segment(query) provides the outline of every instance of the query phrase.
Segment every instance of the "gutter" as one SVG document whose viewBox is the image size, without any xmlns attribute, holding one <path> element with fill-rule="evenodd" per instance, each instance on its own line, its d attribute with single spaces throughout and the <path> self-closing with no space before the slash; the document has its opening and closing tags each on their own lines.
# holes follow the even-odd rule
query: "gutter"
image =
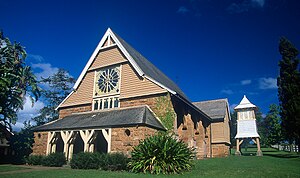
<svg viewBox="0 0 300 178">
<path fill-rule="evenodd" d="M 181 95 L 176 95 L 175 93 L 174 97 L 175 96 L 191 107 L 198 112 L 203 116 L 204 116 L 204 118 L 211 122 L 212 122 L 212 119 L 206 114 L 190 102 L 185 99 L 181 97 L 179 96 Z"/>
</svg>

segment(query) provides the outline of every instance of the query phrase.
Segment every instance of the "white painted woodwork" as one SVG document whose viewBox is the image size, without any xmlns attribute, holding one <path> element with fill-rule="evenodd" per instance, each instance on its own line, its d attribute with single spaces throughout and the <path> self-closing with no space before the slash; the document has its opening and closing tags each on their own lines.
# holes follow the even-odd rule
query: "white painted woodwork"
<svg viewBox="0 0 300 178">
<path fill-rule="evenodd" d="M 107 150 L 108 154 L 111 150 L 111 129 L 103 129 L 101 130 L 103 135 L 106 140 L 108 145 Z"/>
<path fill-rule="evenodd" d="M 52 153 L 52 147 L 53 139 L 55 138 L 55 134 L 57 133 L 53 132 L 48 132 L 47 147 L 46 153 L 47 155 L 51 153 Z"/>
<path fill-rule="evenodd" d="M 69 161 L 69 155 L 72 155 L 68 152 L 72 151 L 71 152 L 73 153 L 73 149 L 71 150 L 70 150 L 69 145 L 70 146 L 71 137 L 73 136 L 73 131 L 61 131 L 60 134 L 61 132 L 61 136 L 64 143 L 64 152 L 65 156 Z"/>
<path fill-rule="evenodd" d="M 91 130 L 82 130 L 78 131 L 80 132 L 80 135 L 84 143 L 84 152 L 89 152 L 90 150 L 90 143 L 91 145 L 90 141 L 93 136 L 94 136 L 95 130 L 93 129 Z"/>
</svg>

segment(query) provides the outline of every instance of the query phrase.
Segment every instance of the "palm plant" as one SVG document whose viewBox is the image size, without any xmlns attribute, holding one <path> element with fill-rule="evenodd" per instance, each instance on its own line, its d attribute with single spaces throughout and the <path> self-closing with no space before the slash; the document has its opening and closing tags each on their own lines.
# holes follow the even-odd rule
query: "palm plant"
<svg viewBox="0 0 300 178">
<path fill-rule="evenodd" d="M 192 161 L 194 157 L 192 149 L 188 148 L 186 144 L 173 138 L 172 136 L 165 134 L 157 134 L 159 135 L 152 136 L 147 138 L 134 148 L 131 154 L 132 156 L 131 160 L 128 165 L 132 172 L 141 172 L 146 173 L 148 172 L 152 174 L 157 174 L 164 173 L 162 174 L 180 173 L 184 171 L 190 170 L 192 167 Z"/>
</svg>

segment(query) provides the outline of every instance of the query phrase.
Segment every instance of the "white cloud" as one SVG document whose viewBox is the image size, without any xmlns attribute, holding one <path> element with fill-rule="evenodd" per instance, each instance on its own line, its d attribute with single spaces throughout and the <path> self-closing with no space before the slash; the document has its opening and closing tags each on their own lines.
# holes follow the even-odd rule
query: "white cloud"
<svg viewBox="0 0 300 178">
<path fill-rule="evenodd" d="M 29 97 L 30 96 L 26 96 L 25 98 L 25 102 L 23 106 L 23 110 L 19 110 L 17 114 L 18 118 L 18 120 L 15 125 L 12 125 L 13 130 L 19 131 L 24 125 L 23 126 L 24 121 L 27 121 L 36 116 L 39 114 L 39 110 L 43 108 L 45 106 L 43 102 L 39 100 L 35 102 L 33 106 L 32 107 L 32 103 Z"/>
<path fill-rule="evenodd" d="M 248 85 L 252 83 L 252 81 L 250 80 L 243 80 L 239 83 L 241 83 L 241 85 Z"/>
<path fill-rule="evenodd" d="M 23 128 L 24 128 L 24 124 L 21 122 L 17 121 L 15 125 L 12 125 L 12 130 L 18 132 Z"/>
<path fill-rule="evenodd" d="M 51 76 L 57 72 L 58 72 L 58 68 L 56 67 L 52 67 L 52 65 L 48 63 L 36 63 L 38 64 L 33 64 L 31 65 L 34 70 L 38 70 L 40 72 L 36 72 L 34 73 L 39 81 L 41 79 L 41 77 L 46 78 L 50 76 Z"/>
<path fill-rule="evenodd" d="M 260 78 L 258 82 L 259 82 L 259 89 L 264 89 L 262 90 L 267 89 L 277 89 L 277 79 L 275 78 L 270 77 L 268 78 Z"/>
<path fill-rule="evenodd" d="M 177 9 L 177 13 L 184 14 L 185 14 L 190 11 L 189 9 L 184 6 L 180 6 L 178 10 Z"/>
<path fill-rule="evenodd" d="M 29 54 L 27 55 L 27 59 L 37 62 L 41 62 L 45 60 L 44 59 L 41 55 Z"/>
<path fill-rule="evenodd" d="M 40 109 L 44 107 L 44 103 L 43 102 L 39 100 L 34 103 L 34 105 L 32 105 L 32 103 L 29 97 L 30 96 L 26 96 L 25 98 L 25 102 L 23 106 L 23 110 L 21 110 L 20 109 L 19 114 L 30 114 L 37 113 Z"/>
<path fill-rule="evenodd" d="M 221 90 L 221 93 L 229 95 L 232 95 L 233 93 L 233 91 L 229 89 L 225 89 Z"/>
<path fill-rule="evenodd" d="M 230 4 L 227 8 L 226 10 L 230 13 L 233 14 L 237 14 L 247 12 L 251 9 L 255 9 L 264 8 L 265 2 L 265 0 L 243 0 L 243 1 L 235 3 Z"/>
<path fill-rule="evenodd" d="M 258 6 L 262 8 L 263 6 L 264 8 L 265 0 L 251 0 L 252 5 L 254 6 Z"/>
</svg>

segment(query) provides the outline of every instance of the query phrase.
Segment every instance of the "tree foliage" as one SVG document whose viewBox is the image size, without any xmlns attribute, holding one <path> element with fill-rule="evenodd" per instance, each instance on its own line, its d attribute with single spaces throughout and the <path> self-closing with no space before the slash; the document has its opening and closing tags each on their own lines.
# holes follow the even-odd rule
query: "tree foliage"
<svg viewBox="0 0 300 178">
<path fill-rule="evenodd" d="M 236 146 L 236 141 L 235 137 L 237 133 L 237 113 L 238 112 L 235 111 L 231 112 L 231 116 L 230 129 L 230 141 L 232 146 Z"/>
<path fill-rule="evenodd" d="M 13 160 L 10 160 L 14 163 L 22 164 L 25 163 L 25 159 L 32 153 L 32 147 L 34 140 L 34 138 L 31 124 L 30 123 L 25 121 L 24 124 L 24 128 L 22 128 L 20 132 L 16 133 L 11 137 L 10 142 L 11 149 L 14 151 L 15 155 L 13 156 Z"/>
<path fill-rule="evenodd" d="M 267 127 L 265 121 L 265 116 L 264 118 L 262 111 L 261 113 L 260 108 L 256 108 L 258 109 L 255 112 L 256 121 L 257 127 L 257 131 L 260 137 L 260 144 L 262 145 L 266 145 L 267 141 Z"/>
<path fill-rule="evenodd" d="M 68 72 L 63 69 L 59 69 L 53 76 L 50 76 L 46 78 L 42 78 L 40 82 L 40 83 L 44 84 L 45 87 L 42 91 L 42 95 L 44 100 L 46 104 L 46 106 L 41 109 L 38 116 L 32 119 L 36 122 L 37 125 L 41 125 L 54 120 L 58 119 L 58 113 L 55 109 L 67 96 L 71 91 L 72 89 L 72 85 L 74 84 L 75 80 L 73 77 L 68 74 Z"/>
<path fill-rule="evenodd" d="M 299 146 L 300 142 L 300 84 L 300 76 L 298 64 L 299 64 L 299 60 L 297 57 L 299 52 L 293 44 L 285 38 L 281 38 L 279 45 L 279 51 L 282 56 L 282 58 L 279 63 L 280 70 L 280 74 L 277 80 L 278 89 L 278 93 L 280 108 L 280 113 L 282 120 L 282 125 L 283 133 L 285 137 L 290 143 L 296 141 Z"/>
<path fill-rule="evenodd" d="M 11 43 L 9 39 L 0 32 L 0 119 L 11 131 L 11 124 L 15 124 L 17 120 L 17 114 L 18 110 L 23 108 L 24 101 L 26 95 L 29 95 L 33 103 L 38 99 L 40 95 L 40 91 L 37 83 L 36 78 L 32 71 L 30 67 L 25 64 L 26 52 L 23 46 L 19 43 Z"/>
<path fill-rule="evenodd" d="M 271 104 L 269 108 L 269 111 L 264 120 L 266 132 L 266 144 L 268 145 L 279 144 L 283 139 L 282 140 L 281 123 L 281 119 L 279 115 L 279 109 L 277 105 L 275 104 Z"/>
</svg>

